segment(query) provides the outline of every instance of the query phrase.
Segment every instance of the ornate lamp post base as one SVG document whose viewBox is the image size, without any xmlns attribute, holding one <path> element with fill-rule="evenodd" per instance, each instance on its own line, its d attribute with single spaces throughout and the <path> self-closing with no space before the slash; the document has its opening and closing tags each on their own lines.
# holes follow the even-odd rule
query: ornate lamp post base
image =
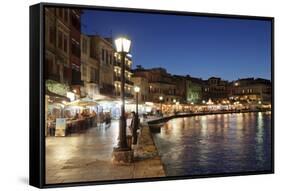
<svg viewBox="0 0 281 191">
<path fill-rule="evenodd" d="M 123 165 L 128 164 L 133 162 L 133 158 L 134 158 L 133 154 L 134 152 L 133 150 L 129 148 L 125 149 L 121 148 L 122 149 L 118 148 L 114 148 L 112 155 L 112 160 L 113 164 L 119 164 Z"/>
<path fill-rule="evenodd" d="M 117 147 L 113 148 L 112 158 L 112 162 L 115 164 L 125 164 L 132 163 L 133 161 L 133 150 L 131 149 L 132 137 L 127 135 L 125 130 L 126 128 L 126 118 L 123 116 L 121 116 L 120 119 L 119 124 L 121 128 L 120 127 L 120 131 L 118 141 L 119 141 Z"/>
</svg>

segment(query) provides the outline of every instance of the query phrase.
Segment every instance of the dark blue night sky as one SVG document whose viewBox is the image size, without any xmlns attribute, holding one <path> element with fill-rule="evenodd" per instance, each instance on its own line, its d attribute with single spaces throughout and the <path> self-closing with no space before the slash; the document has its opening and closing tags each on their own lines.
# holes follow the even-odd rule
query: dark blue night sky
<svg viewBox="0 0 281 191">
<path fill-rule="evenodd" d="M 227 80 L 234 80 L 239 78 L 252 77 L 271 78 L 271 25 L 270 21 L 253 20 L 231 19 L 185 16 L 134 13 L 85 10 L 82 19 L 82 32 L 85 34 L 97 34 L 107 37 L 113 36 L 114 37 L 125 34 L 132 40 L 132 46 L 131 53 L 133 57 L 134 66 L 141 65 L 146 68 L 159 67 L 166 68 L 169 73 L 181 75 L 189 75 L 206 79 L 212 76 L 217 76 Z"/>
</svg>

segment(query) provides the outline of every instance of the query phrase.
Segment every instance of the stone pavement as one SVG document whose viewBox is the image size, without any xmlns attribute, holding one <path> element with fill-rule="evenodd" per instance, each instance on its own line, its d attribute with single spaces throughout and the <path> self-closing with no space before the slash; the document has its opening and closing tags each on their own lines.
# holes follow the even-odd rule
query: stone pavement
<svg viewBox="0 0 281 191">
<path fill-rule="evenodd" d="M 156 177 L 164 177 L 165 173 L 163 165 L 151 135 L 148 125 L 145 122 L 142 126 L 138 139 L 138 144 L 135 150 L 134 156 L 136 161 L 135 165 L 135 169 L 134 178 Z"/>
<path fill-rule="evenodd" d="M 88 181 L 111 180 L 156 177 L 161 177 L 165 176 L 163 166 L 147 126 L 144 126 L 141 131 L 138 145 L 135 150 L 136 159 L 134 163 L 126 165 L 114 165 L 111 161 L 112 148 L 117 144 L 118 128 L 118 121 L 113 121 L 110 127 L 99 127 L 91 128 L 87 131 L 80 134 L 76 134 L 66 137 L 46 137 L 46 183 L 49 184 L 56 183 L 79 182 Z"/>
</svg>

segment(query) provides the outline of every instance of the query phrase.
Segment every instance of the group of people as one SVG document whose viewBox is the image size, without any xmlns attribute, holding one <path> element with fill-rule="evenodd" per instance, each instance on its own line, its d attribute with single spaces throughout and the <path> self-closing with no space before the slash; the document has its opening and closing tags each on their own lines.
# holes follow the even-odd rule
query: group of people
<svg viewBox="0 0 281 191">
<path fill-rule="evenodd" d="M 97 118 L 97 124 L 100 128 L 101 125 L 102 127 L 104 123 L 106 126 L 106 127 L 110 127 L 111 121 L 111 116 L 110 112 L 99 112 Z"/>
<path fill-rule="evenodd" d="M 97 113 L 93 110 L 92 112 L 89 112 L 89 110 L 84 110 L 80 113 L 76 113 L 75 117 L 73 118 L 76 119 L 81 119 L 89 117 L 92 117 L 95 125 L 93 126 L 97 126 L 99 127 L 104 125 L 105 124 L 106 126 L 110 126 L 111 120 L 111 113 L 109 112 L 104 112 L 102 111 Z"/>
<path fill-rule="evenodd" d="M 79 132 L 90 127 L 102 127 L 109 128 L 111 125 L 112 115 L 111 117 L 111 112 L 107 112 L 101 111 L 97 112 L 93 110 L 86 109 L 79 112 L 78 111 L 73 114 L 68 110 L 63 111 L 65 112 L 61 112 L 55 113 L 58 115 L 56 115 L 52 112 L 48 113 L 48 119 L 47 128 L 48 132 L 47 134 L 51 136 L 55 136 L 56 120 L 56 118 L 66 118 L 67 124 L 67 130 L 70 134 L 71 133 Z M 131 121 L 128 125 L 131 130 L 133 138 L 133 141 L 136 142 L 137 136 L 137 130 L 139 127 L 139 119 L 135 112 L 131 113 L 127 112 L 125 113 L 126 119 L 130 119 L 131 117 Z"/>
<path fill-rule="evenodd" d="M 89 117 L 93 117 L 95 119 L 97 115 L 95 111 L 94 110 L 91 112 L 88 110 L 84 110 L 80 113 L 76 112 L 76 113 L 73 118 L 74 119 L 83 119 Z M 72 117 L 64 116 L 67 118 L 71 118 Z"/>
<path fill-rule="evenodd" d="M 67 122 L 66 127 L 66 131 L 69 133 L 67 134 L 72 133 L 79 132 L 86 129 L 90 127 L 97 127 L 95 126 L 101 127 L 105 126 L 106 127 L 110 127 L 111 121 L 111 113 L 109 112 L 104 112 L 102 111 L 97 113 L 97 112 L 93 110 L 91 111 L 88 109 L 81 110 L 83 111 L 73 113 L 72 114 L 70 110 L 60 111 L 53 110 L 53 111 L 48 113 L 47 118 L 47 124 L 46 128 L 47 132 L 46 134 L 50 136 L 55 136 L 56 123 L 56 119 L 59 118 L 65 118 Z"/>
</svg>

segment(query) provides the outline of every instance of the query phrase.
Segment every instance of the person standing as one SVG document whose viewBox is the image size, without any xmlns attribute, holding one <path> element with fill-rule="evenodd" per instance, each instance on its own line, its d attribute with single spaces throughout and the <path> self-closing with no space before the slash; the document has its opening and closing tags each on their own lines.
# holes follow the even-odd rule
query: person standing
<svg viewBox="0 0 281 191">
<path fill-rule="evenodd" d="M 132 140 L 133 145 L 136 145 L 137 143 L 137 133 L 139 121 L 138 122 L 138 117 L 135 112 L 132 112 L 132 116 L 131 125 L 130 127 L 132 132 L 133 142 Z"/>
</svg>

